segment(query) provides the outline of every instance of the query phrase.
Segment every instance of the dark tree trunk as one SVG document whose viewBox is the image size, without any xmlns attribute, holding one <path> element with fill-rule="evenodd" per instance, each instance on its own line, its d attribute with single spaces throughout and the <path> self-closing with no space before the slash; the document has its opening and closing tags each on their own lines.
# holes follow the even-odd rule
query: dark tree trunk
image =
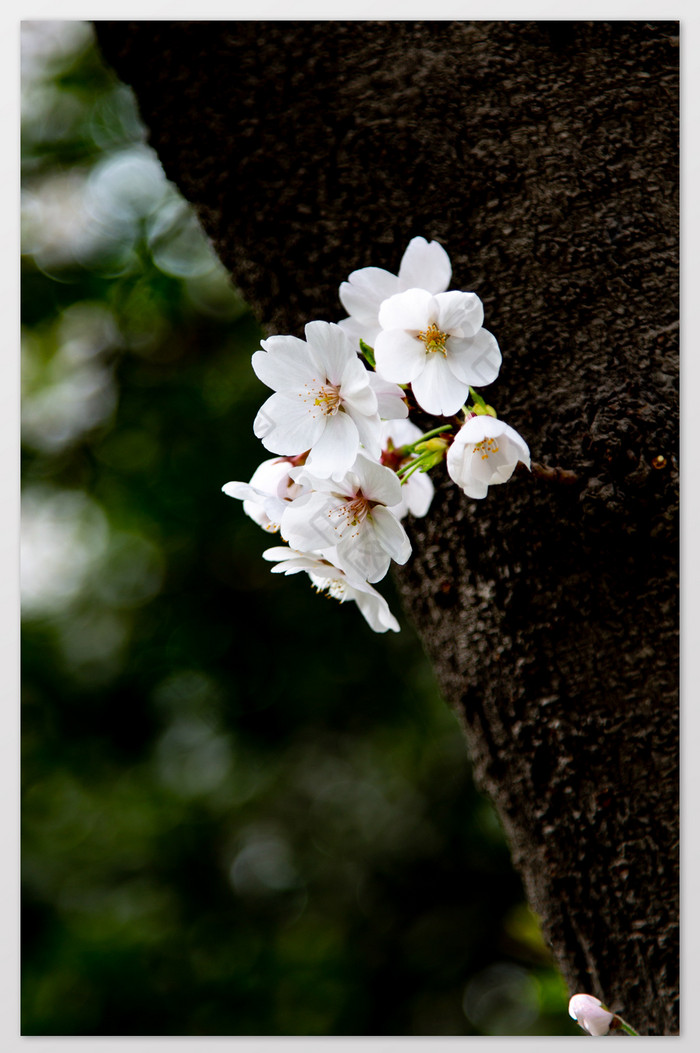
<svg viewBox="0 0 700 1053">
<path fill-rule="evenodd" d="M 453 259 L 453 286 L 477 291 L 504 354 L 502 373 L 487 397 L 525 438 L 536 462 L 575 473 L 575 482 L 524 473 L 480 502 L 468 500 L 445 476 L 429 517 L 411 524 L 414 558 L 398 575 L 403 596 L 433 662 L 442 691 L 463 722 L 479 782 L 498 806 L 533 907 L 571 990 L 595 993 L 644 1033 L 673 1034 L 678 1028 L 677 619 L 677 23 L 256 22 L 98 23 L 102 49 L 122 78 L 133 86 L 165 171 L 195 207 L 232 277 L 269 331 L 299 334 L 307 320 L 342 318 L 337 287 L 352 269 L 373 264 L 396 271 L 408 239 L 418 234 L 441 241 Z"/>
</svg>

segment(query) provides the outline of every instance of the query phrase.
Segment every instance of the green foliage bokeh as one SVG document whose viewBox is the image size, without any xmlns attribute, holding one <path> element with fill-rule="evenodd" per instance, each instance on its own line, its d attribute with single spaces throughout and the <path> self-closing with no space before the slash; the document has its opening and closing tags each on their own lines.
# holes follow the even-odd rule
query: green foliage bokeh
<svg viewBox="0 0 700 1053">
<path fill-rule="evenodd" d="M 355 608 L 314 594 L 305 577 L 275 578 L 259 555 L 272 541 L 220 490 L 225 481 L 248 478 L 265 454 L 252 436 L 251 422 L 266 392 L 249 367 L 261 333 L 148 146 L 130 93 L 103 65 L 84 23 L 26 23 L 23 68 L 23 793 L 23 1035 L 426 1035 L 575 1034 L 566 1014 L 566 993 L 526 906 L 495 813 L 472 785 L 462 732 L 441 699 L 418 641 L 407 623 L 400 634 L 373 635 Z M 399 615 L 389 580 L 380 586 Z"/>
</svg>

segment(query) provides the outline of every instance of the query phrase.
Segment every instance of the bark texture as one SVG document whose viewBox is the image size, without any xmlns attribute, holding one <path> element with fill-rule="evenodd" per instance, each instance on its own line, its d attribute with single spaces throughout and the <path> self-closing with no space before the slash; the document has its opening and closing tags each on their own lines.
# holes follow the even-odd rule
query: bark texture
<svg viewBox="0 0 700 1053">
<path fill-rule="evenodd" d="M 225 265 L 269 332 L 298 333 L 311 318 L 339 320 L 338 284 L 355 268 L 374 264 L 396 272 L 407 241 L 418 234 L 441 241 L 453 260 L 453 287 L 477 292 L 505 357 L 500 377 L 488 390 L 489 401 L 526 438 L 535 461 L 575 472 L 574 482 L 523 473 L 479 503 L 465 498 L 444 474 L 430 516 L 410 525 L 415 555 L 398 576 L 406 603 L 434 665 L 444 695 L 463 721 L 478 781 L 499 808 L 530 898 L 572 993 L 587 990 L 620 1011 L 641 1033 L 670 1034 L 678 1030 L 677 411 L 677 23 L 256 22 L 98 23 L 103 54 L 133 88 L 166 173 L 194 204 Z"/>
</svg>

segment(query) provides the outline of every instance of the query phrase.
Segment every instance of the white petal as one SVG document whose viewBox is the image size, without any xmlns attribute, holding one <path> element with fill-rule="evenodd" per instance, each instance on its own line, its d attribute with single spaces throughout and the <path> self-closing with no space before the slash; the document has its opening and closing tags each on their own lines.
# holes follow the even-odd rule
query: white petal
<svg viewBox="0 0 700 1053">
<path fill-rule="evenodd" d="M 424 289 L 412 288 L 389 298 L 382 303 L 379 312 L 379 323 L 383 329 L 425 330 L 437 315 L 438 308 L 434 297 Z"/>
<path fill-rule="evenodd" d="M 358 430 L 361 444 L 372 458 L 379 459 L 382 451 L 381 436 L 381 422 L 378 415 L 371 417 L 359 415 L 353 415 L 353 419 Z"/>
<path fill-rule="evenodd" d="M 361 590 L 357 587 L 353 589 L 353 596 L 358 608 L 370 627 L 375 632 L 382 633 L 388 630 L 399 632 L 400 627 L 397 621 L 391 613 L 386 600 L 367 583 L 366 589 Z"/>
<path fill-rule="evenodd" d="M 313 445 L 306 462 L 309 469 L 313 474 L 323 477 L 327 477 L 336 472 L 344 472 L 352 466 L 358 453 L 360 438 L 357 427 L 351 417 L 342 411 L 327 417 L 322 435 Z"/>
<path fill-rule="evenodd" d="M 290 559 L 298 555 L 295 551 L 285 546 L 275 546 L 265 550 L 262 554 L 262 558 L 268 561 L 277 561 Z"/>
<path fill-rule="evenodd" d="M 439 352 L 426 355 L 425 368 L 412 382 L 413 393 L 420 406 L 428 413 L 438 416 L 449 416 L 458 412 L 468 396 L 469 385 L 458 379 L 449 367 L 447 359 Z"/>
<path fill-rule="evenodd" d="M 315 573 L 322 573 L 329 576 L 334 572 L 322 558 L 320 554 L 308 553 L 293 549 L 287 546 L 281 546 L 268 549 L 263 552 L 263 559 L 278 564 L 270 569 L 272 573 L 292 574 L 304 571 L 311 575 Z"/>
<path fill-rule="evenodd" d="M 476 387 L 484 386 L 493 382 L 499 374 L 502 358 L 497 341 L 491 333 L 482 328 L 474 337 L 461 339 L 451 338 L 447 343 L 448 359 L 452 373 L 467 384 Z"/>
<path fill-rule="evenodd" d="M 403 390 L 397 385 L 384 379 L 376 373 L 368 373 L 369 382 L 377 399 L 379 417 L 386 421 L 390 420 L 394 421 L 408 417 L 408 411 Z"/>
<path fill-rule="evenodd" d="M 391 557 L 381 545 L 371 524 L 366 520 L 359 532 L 347 532 L 345 537 L 337 545 L 337 562 L 347 575 L 351 583 L 358 584 L 364 581 L 377 582 L 385 576 L 389 568 Z"/>
<path fill-rule="evenodd" d="M 280 534 L 292 547 L 305 552 L 314 552 L 336 544 L 336 532 L 334 524 L 330 517 L 340 502 L 331 495 L 323 493 L 312 493 L 305 495 L 290 503 L 283 514 L 280 526 Z"/>
<path fill-rule="evenodd" d="M 471 444 L 468 445 L 463 442 L 458 442 L 456 437 L 454 441 L 450 444 L 447 450 L 446 461 L 446 467 L 450 476 L 457 484 L 461 486 L 461 480 L 463 476 L 470 473 L 469 463 L 471 455 L 473 451 Z"/>
<path fill-rule="evenodd" d="M 274 336 L 262 342 L 263 349 L 254 353 L 251 360 L 254 371 L 260 380 L 273 390 L 296 389 L 300 387 L 310 379 L 314 371 L 314 364 L 304 341 L 292 336 Z"/>
<path fill-rule="evenodd" d="M 427 242 L 422 236 L 411 239 L 402 259 L 398 277 L 400 290 L 416 287 L 425 289 L 432 293 L 442 292 L 448 288 L 452 273 L 449 256 L 442 246 L 436 241 Z"/>
<path fill-rule="evenodd" d="M 275 496 L 269 496 L 263 503 L 263 511 L 266 519 L 259 524 L 266 529 L 273 532 L 278 531 L 282 516 L 289 502 L 282 500 Z M 252 505 L 252 502 L 243 502 L 243 508 L 247 514 L 251 515 L 246 506 Z M 250 516 L 255 519 L 257 520 L 256 516 Z"/>
<path fill-rule="evenodd" d="M 439 294 L 435 298 L 438 305 L 438 315 L 436 323 L 441 331 L 448 333 L 459 330 L 463 336 L 474 336 L 482 325 L 484 315 L 482 302 L 476 294 L 469 292 L 451 291 Z"/>
<path fill-rule="evenodd" d="M 322 382 L 326 378 L 333 384 L 339 384 L 348 361 L 356 360 L 356 351 L 345 332 L 338 325 L 321 321 L 311 321 L 305 327 L 305 334 L 310 354 L 319 371 L 324 375 L 320 377 Z"/>
<path fill-rule="evenodd" d="M 472 476 L 464 479 L 462 485 L 463 492 L 472 499 L 482 499 L 486 497 L 488 492 L 488 485 Z"/>
<path fill-rule="evenodd" d="M 376 375 L 367 371 L 358 358 L 353 356 L 351 360 L 347 362 L 340 381 L 340 395 L 347 408 L 351 408 L 353 413 L 359 413 L 370 416 L 377 414 L 377 397 L 370 382 L 370 377 Z"/>
<path fill-rule="evenodd" d="M 313 406 L 310 410 L 300 397 L 276 392 L 263 405 L 255 418 L 253 427 L 254 433 L 261 441 L 264 447 L 272 452 L 292 456 L 300 454 L 311 448 L 318 440 L 324 429 L 326 417 L 321 413 L 315 412 Z"/>
<path fill-rule="evenodd" d="M 372 267 L 357 270 L 351 273 L 348 281 L 341 284 L 339 294 L 341 302 L 350 315 L 363 325 L 376 324 L 379 307 L 382 302 L 399 291 L 398 277 L 383 269 Z"/>
<path fill-rule="evenodd" d="M 457 446 L 456 442 L 449 447 L 446 460 L 448 473 L 455 483 L 470 497 L 476 499 L 481 499 L 487 497 L 488 485 L 474 476 L 471 470 L 472 460 L 472 452 L 471 447 Z"/>
<path fill-rule="evenodd" d="M 410 383 L 424 368 L 426 357 L 425 345 L 413 335 L 399 329 L 380 331 L 375 342 L 375 358 L 377 372 L 383 379 L 397 383 Z"/>
<path fill-rule="evenodd" d="M 383 447 L 387 449 L 389 440 L 392 444 L 394 449 L 417 441 L 423 433 L 420 428 L 409 419 L 393 419 L 391 420 L 385 420 L 382 424 L 382 433 Z"/>
<path fill-rule="evenodd" d="M 351 498 L 355 496 L 359 487 L 359 482 L 353 471 L 345 471 L 339 479 L 328 477 L 321 477 L 311 472 L 305 465 L 290 469 L 290 477 L 300 485 L 314 491 L 345 496 Z"/>
<path fill-rule="evenodd" d="M 487 486 L 493 484 L 494 470 L 496 462 L 494 457 L 477 450 L 472 453 L 470 464 L 470 471 L 473 478 L 483 483 Z"/>
<path fill-rule="evenodd" d="M 504 483 L 510 479 L 517 465 L 518 461 L 517 458 L 512 461 L 500 464 L 494 466 L 491 480 L 489 485 L 496 485 Z"/>
<path fill-rule="evenodd" d="M 339 320 L 338 324 L 343 330 L 349 338 L 355 350 L 359 352 L 359 340 L 361 339 L 372 348 L 377 335 L 381 331 L 376 316 L 372 324 L 361 324 L 351 317 Z"/>
<path fill-rule="evenodd" d="M 507 426 L 505 421 L 485 414 L 471 416 L 464 424 L 455 438 L 453 446 L 481 443 L 484 438 L 496 438 L 502 434 Z"/>
<path fill-rule="evenodd" d="M 402 487 L 404 494 L 404 502 L 408 511 L 415 517 L 421 517 L 427 514 L 434 495 L 434 486 L 427 473 L 418 471 L 413 473 Z"/>
<path fill-rule="evenodd" d="M 262 491 L 245 482 L 231 481 L 222 486 L 222 492 L 228 496 L 241 500 L 250 500 L 256 497 L 263 497 L 268 496 L 267 491 Z"/>
<path fill-rule="evenodd" d="M 517 431 L 510 426 L 506 424 L 504 435 L 513 445 L 513 450 L 509 450 L 509 459 L 513 459 L 516 455 L 518 460 L 526 465 L 529 470 L 531 467 L 530 452 L 527 444 Z"/>
<path fill-rule="evenodd" d="M 401 496 L 401 483 L 393 471 L 368 457 L 360 453 L 354 466 L 353 470 L 357 476 L 362 493 L 368 500 L 387 505 L 397 504 Z"/>
<path fill-rule="evenodd" d="M 256 469 L 250 479 L 250 484 L 270 494 L 278 493 L 281 484 L 288 483 L 291 462 L 285 458 L 272 458 L 262 462 Z"/>
<path fill-rule="evenodd" d="M 372 510 L 370 515 L 376 536 L 383 549 L 399 564 L 404 564 L 408 559 L 411 553 L 411 546 L 410 541 L 403 527 L 393 513 L 387 508 L 381 505 L 377 505 Z"/>
</svg>

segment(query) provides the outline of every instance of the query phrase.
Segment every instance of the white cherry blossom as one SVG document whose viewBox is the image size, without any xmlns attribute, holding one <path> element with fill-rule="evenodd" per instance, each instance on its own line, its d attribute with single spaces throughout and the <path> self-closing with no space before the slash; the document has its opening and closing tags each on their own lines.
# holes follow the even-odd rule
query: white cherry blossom
<svg viewBox="0 0 700 1053">
<path fill-rule="evenodd" d="M 395 632 L 401 631 L 399 625 L 391 612 L 385 599 L 366 581 L 350 581 L 344 571 L 332 563 L 328 555 L 325 557 L 280 546 L 268 549 L 263 554 L 263 558 L 276 564 L 272 569 L 272 573 L 282 573 L 286 575 L 302 572 L 306 572 L 317 591 L 325 594 L 341 603 L 354 601 L 371 628 L 376 632 L 381 633 L 391 630 Z"/>
<path fill-rule="evenodd" d="M 587 994 L 576 994 L 570 999 L 568 1009 L 570 1017 L 575 1020 L 585 1030 L 594 1036 L 602 1036 L 607 1034 L 615 1015 L 608 1010 L 598 998 Z"/>
<path fill-rule="evenodd" d="M 294 464 L 294 460 L 289 458 L 273 458 L 264 461 L 259 465 L 248 483 L 236 481 L 227 482 L 221 489 L 228 496 L 242 500 L 244 513 L 265 530 L 269 532 L 277 532 L 285 506 L 304 492 L 304 487 L 292 479 L 289 473 Z"/>
<path fill-rule="evenodd" d="M 437 241 L 428 242 L 422 237 L 415 237 L 410 242 L 403 256 L 398 275 L 380 268 L 372 267 L 362 268 L 351 273 L 348 281 L 341 284 L 339 292 L 340 299 L 349 316 L 338 323 L 356 343 L 361 338 L 372 347 L 381 328 L 378 320 L 379 308 L 384 300 L 398 293 L 415 287 L 424 289 L 431 293 L 438 293 L 447 290 L 452 272 L 448 254 Z"/>
<path fill-rule="evenodd" d="M 510 478 L 519 460 L 530 469 L 530 453 L 527 445 L 520 435 L 502 420 L 484 414 L 471 417 L 463 426 L 448 449 L 446 460 L 448 474 L 470 498 L 480 499 L 486 496 L 489 486 L 504 483 Z"/>
<path fill-rule="evenodd" d="M 417 402 L 428 414 L 448 416 L 457 413 L 467 400 L 470 385 L 477 387 L 491 383 L 497 377 L 501 363 L 501 354 L 495 337 L 482 327 L 483 306 L 478 296 L 470 292 L 451 291 L 433 295 L 424 289 L 413 288 L 390 297 L 381 304 L 378 317 L 381 329 L 376 338 L 374 346 L 377 372 L 387 380 L 401 384 L 410 383 Z"/>
<path fill-rule="evenodd" d="M 392 558 L 399 564 L 406 563 L 411 551 L 410 542 L 397 517 L 390 509 L 401 501 L 401 485 L 395 473 L 361 453 L 350 471 L 341 479 L 322 479 L 312 475 L 308 466 L 291 470 L 293 478 L 310 487 L 310 491 L 293 501 L 283 513 L 280 528 L 281 536 L 295 549 L 308 552 L 335 549 L 334 561 L 347 575 L 352 582 L 363 581 L 376 582 L 385 576 Z"/>
<path fill-rule="evenodd" d="M 305 326 L 305 341 L 292 336 L 274 336 L 262 341 L 262 348 L 253 355 L 252 364 L 258 378 L 275 391 L 261 407 L 254 421 L 254 433 L 272 453 L 296 456 L 310 449 L 308 464 L 320 477 L 343 472 L 352 466 L 361 444 L 376 458 L 380 454 L 378 399 L 367 372 L 348 338 L 339 326 L 321 321 L 312 321 Z"/>
</svg>

